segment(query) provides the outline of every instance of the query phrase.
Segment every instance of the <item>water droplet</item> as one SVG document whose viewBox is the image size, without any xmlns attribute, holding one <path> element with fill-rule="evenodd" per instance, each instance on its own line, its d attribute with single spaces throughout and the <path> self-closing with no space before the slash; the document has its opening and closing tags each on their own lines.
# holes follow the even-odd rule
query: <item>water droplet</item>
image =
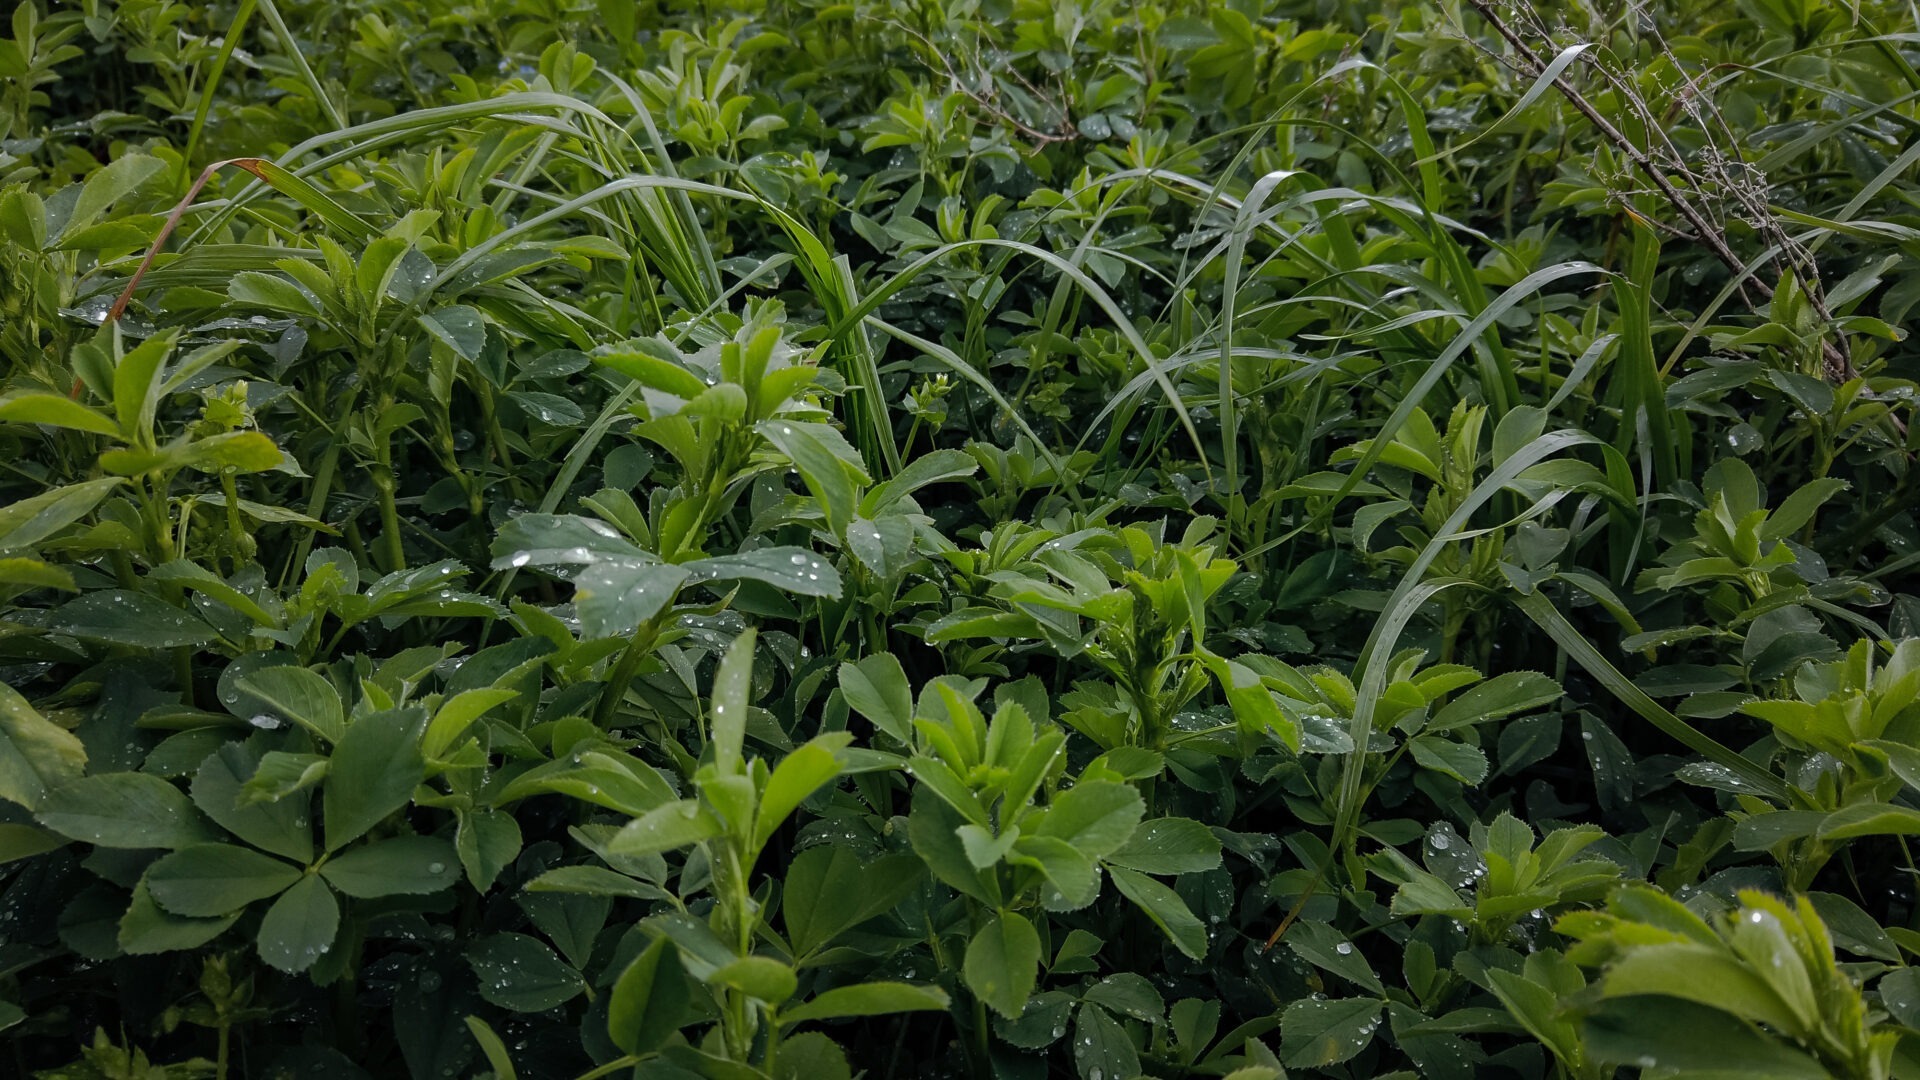
<svg viewBox="0 0 1920 1080">
<path fill-rule="evenodd" d="M 1429 843 L 1432 848 L 1437 851 L 1442 851 L 1447 850 L 1450 846 L 1450 840 L 1443 834 L 1435 834 L 1429 838 Z"/>
<path fill-rule="evenodd" d="M 510 564 L 516 568 L 523 567 L 529 564 L 531 560 L 531 555 L 527 552 L 518 552 L 510 560 Z"/>
<path fill-rule="evenodd" d="M 1336 952 L 1341 955 L 1349 955 L 1353 952 L 1353 948 L 1351 944 L 1346 942 L 1342 942 L 1336 945 Z"/>
<path fill-rule="evenodd" d="M 807 564 L 809 560 L 805 554 L 796 552 L 790 557 L 790 561 L 797 566 L 801 566 Z"/>
<path fill-rule="evenodd" d="M 427 868 L 428 874 L 437 875 L 444 873 L 447 868 L 445 863 L 436 861 L 428 864 Z"/>
<path fill-rule="evenodd" d="M 249 722 L 252 726 L 264 730 L 276 730 L 283 727 L 283 721 L 277 717 L 264 713 L 255 715 L 249 718 Z"/>
</svg>

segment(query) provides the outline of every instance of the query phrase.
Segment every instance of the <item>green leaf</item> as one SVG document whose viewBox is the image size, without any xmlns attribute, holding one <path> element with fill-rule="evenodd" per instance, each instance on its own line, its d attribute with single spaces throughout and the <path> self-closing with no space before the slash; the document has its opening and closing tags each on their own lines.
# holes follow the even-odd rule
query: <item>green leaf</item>
<svg viewBox="0 0 1920 1080">
<path fill-rule="evenodd" d="M 948 995 L 938 988 L 895 982 L 871 982 L 829 989 L 795 1008 L 781 1012 L 781 1019 L 788 1025 L 811 1021 L 892 1014 L 915 1011 L 943 1011 L 949 1007 Z"/>
<path fill-rule="evenodd" d="M 1154 1025 L 1160 1025 L 1166 1018 L 1165 1003 L 1159 992 L 1147 978 L 1134 972 L 1120 972 L 1105 978 L 1086 989 L 1082 1000 L 1100 1005 L 1113 1012 Z"/>
<path fill-rule="evenodd" d="M 535 767 L 516 777 L 493 798 L 499 806 L 538 793 L 558 793 L 636 817 L 674 799 L 676 793 L 656 769 L 625 754 L 575 749 L 571 754 Z"/>
<path fill-rule="evenodd" d="M 322 865 L 319 872 L 339 892 L 360 899 L 402 894 L 420 895 L 440 891 L 454 884 L 458 877 L 458 859 L 453 845 L 434 837 L 408 836 L 379 840 L 341 853 Z"/>
<path fill-rule="evenodd" d="M 1020 1016 L 1034 987 L 1041 958 L 1039 934 L 1027 919 L 1015 912 L 1001 911 L 968 943 L 963 964 L 963 976 L 968 987 L 981 1001 L 1011 1021 Z"/>
<path fill-rule="evenodd" d="M 513 1066 L 511 1057 L 504 1042 L 485 1021 L 478 1017 L 469 1015 L 465 1019 L 465 1023 L 493 1070 L 494 1080 L 517 1080 L 517 1074 Z"/>
<path fill-rule="evenodd" d="M 1153 879 L 1134 871 L 1115 866 L 1108 869 L 1115 886 L 1147 915 L 1185 955 L 1195 959 L 1203 957 L 1208 949 L 1205 927 L 1173 890 Z"/>
<path fill-rule="evenodd" d="M 1131 838 L 1145 813 L 1145 802 L 1132 786 L 1110 781 L 1087 781 L 1056 795 L 1035 831 L 1037 835 L 1061 839 L 1088 856 L 1099 857 L 1121 847 Z"/>
<path fill-rule="evenodd" d="M 254 846 L 305 865 L 313 856 L 312 836 L 308 818 L 308 799 L 240 804 L 245 786 L 259 768 L 260 760 L 245 744 L 227 743 L 205 759 L 189 787 L 194 804 L 214 822 Z"/>
<path fill-rule="evenodd" d="M 871 721 L 874 726 L 904 745 L 912 746 L 913 696 L 899 658 L 890 652 L 878 652 L 852 662 L 842 663 L 838 670 L 839 686 L 850 707 Z"/>
<path fill-rule="evenodd" d="M 150 895 L 165 909 L 177 915 L 205 917 L 223 915 L 238 911 L 256 901 L 277 895 L 302 878 L 301 870 L 280 860 L 233 844 L 211 843 L 186 846 L 159 859 L 148 868 L 146 879 Z"/>
<path fill-rule="evenodd" d="M 82 778 L 88 754 L 79 738 L 41 715 L 22 695 L 0 682 L 0 797 L 30 810 L 39 807 L 47 792 Z"/>
<path fill-rule="evenodd" d="M 1775 541 L 1789 538 L 1812 520 L 1819 508 L 1834 496 L 1850 486 L 1846 481 L 1830 477 L 1815 478 L 1787 496 L 1766 518 L 1758 530 L 1762 541 Z"/>
<path fill-rule="evenodd" d="M 121 437 L 121 429 L 115 421 L 93 409 L 60 395 L 38 392 L 22 392 L 0 396 L 0 423 L 39 424 L 70 429 L 116 438 Z M 43 498 L 54 493 L 50 492 L 34 498 Z M 0 513 L 14 511 L 13 506 Z M 110 482 L 116 484 L 123 482 L 116 479 Z"/>
<path fill-rule="evenodd" d="M 459 815 L 454 846 L 469 883 L 477 891 L 484 892 L 491 888 L 498 876 L 522 851 L 523 839 L 519 825 L 511 814 L 493 810 L 475 810 Z"/>
<path fill-rule="evenodd" d="M 598 353 L 592 357 L 593 362 L 609 367 L 626 375 L 646 387 L 685 400 L 691 400 L 709 389 L 703 379 L 675 361 L 641 348 Z M 665 346 L 663 351 L 672 352 L 672 346 Z"/>
<path fill-rule="evenodd" d="M 14 824 L 0 824 L 0 865 L 32 857 L 62 847 L 67 841 L 63 838 L 45 830 L 30 825 Z"/>
<path fill-rule="evenodd" d="M 177 339 L 176 333 L 168 332 L 147 339 L 125 353 L 115 367 L 113 378 L 113 404 L 123 438 L 142 448 L 153 446 L 153 426 L 158 403 L 162 371 Z"/>
<path fill-rule="evenodd" d="M 547 945 L 528 935 L 508 932 L 490 935 L 473 944 L 467 951 L 467 960 L 477 979 L 481 996 L 492 1004 L 518 1012 L 541 1012 L 569 1001 L 587 988 L 580 974 L 558 957 Z"/>
<path fill-rule="evenodd" d="M 796 595 L 826 597 L 839 597 L 843 583 L 836 568 L 805 549 L 794 547 L 772 547 L 690 561 L 679 565 L 690 573 L 689 583 L 719 580 L 748 580 L 760 582 Z"/>
<path fill-rule="evenodd" d="M 237 911 L 223 916 L 208 918 L 192 918 L 174 915 L 163 910 L 152 898 L 143 879 L 135 886 L 129 907 L 119 924 L 117 942 L 122 951 L 131 955 L 146 955 L 199 948 L 211 941 L 235 923 L 241 914 Z"/>
<path fill-rule="evenodd" d="M 520 691 L 510 688 L 490 687 L 465 690 L 447 699 L 435 713 L 423 736 L 423 754 L 430 759 L 440 759 L 491 709 L 520 697 Z"/>
<path fill-rule="evenodd" d="M 1502 673 L 1468 689 L 1435 713 L 1424 730 L 1443 731 L 1505 717 L 1521 711 L 1551 704 L 1564 694 L 1559 684 L 1544 675 L 1526 671 Z"/>
<path fill-rule="evenodd" d="M 1485 755 L 1478 747 L 1455 741 L 1422 735 L 1410 741 L 1408 747 L 1412 757 L 1421 767 L 1442 773 L 1470 786 L 1479 784 L 1488 774 L 1489 764 Z"/>
<path fill-rule="evenodd" d="M 1287 1066 L 1298 1068 L 1320 1068 L 1347 1061 L 1359 1054 L 1371 1041 L 1378 1026 L 1382 1002 L 1371 998 L 1295 1001 L 1286 1008 L 1282 1020 L 1282 1059 Z"/>
<path fill-rule="evenodd" d="M 614 1044 L 627 1054 L 643 1054 L 656 1050 L 675 1034 L 685 1021 L 687 998 L 686 982 L 677 949 L 664 935 L 657 938 L 630 963 L 615 982 L 609 1001 L 608 1032 Z"/>
<path fill-rule="evenodd" d="M 66 236 L 94 223 L 111 206 L 166 169 L 166 162 L 156 157 L 135 153 L 127 153 L 115 159 L 89 176 L 65 221 L 61 235 Z"/>
<path fill-rule="evenodd" d="M 716 969 L 705 980 L 711 984 L 736 990 L 772 1005 L 777 1005 L 791 997 L 797 988 L 797 975 L 791 967 L 770 957 L 754 955 L 739 958 Z"/>
<path fill-rule="evenodd" d="M 336 896 L 318 876 L 306 875 L 279 896 L 262 919 L 258 933 L 257 946 L 261 958 L 269 965 L 281 971 L 295 973 L 306 971 L 330 951 L 339 929 L 340 909 Z"/>
<path fill-rule="evenodd" d="M 836 753 L 852 739 L 847 732 L 833 732 L 818 736 L 792 751 L 776 765 L 761 794 L 752 839 L 755 848 L 763 846 L 774 832 L 799 805 L 821 788 L 839 776 L 843 767 Z"/>
<path fill-rule="evenodd" d="M 1366 960 L 1343 934 L 1323 922 L 1302 919 L 1294 924 L 1285 938 L 1289 949 L 1316 966 L 1376 994 L 1385 996 L 1385 988 Z"/>
<path fill-rule="evenodd" d="M 1820 824 L 1816 834 L 1823 840 L 1841 840 L 1873 835 L 1920 835 L 1920 810 L 1892 804 L 1867 802 L 1855 804 L 1829 814 Z"/>
<path fill-rule="evenodd" d="M 924 878 L 920 862 L 911 856 L 894 855 L 868 859 L 845 845 L 825 844 L 802 850 L 786 865 L 780 906 L 788 939 L 796 957 L 804 958 L 829 943 L 842 932 L 894 909 Z"/>
<path fill-rule="evenodd" d="M 630 858 L 669 851 L 688 846 L 721 834 L 724 830 L 722 823 L 695 800 L 683 799 L 660 806 L 624 826 L 606 846 L 610 854 Z"/>
<path fill-rule="evenodd" d="M 604 560 L 589 565 L 575 577 L 575 598 L 583 639 L 594 639 L 629 635 L 674 603 L 679 589 L 688 576 L 688 571 L 680 565 Z"/>
<path fill-rule="evenodd" d="M 88 641 L 150 649 L 205 645 L 216 638 L 216 631 L 200 618 L 143 593 L 114 589 L 88 593 L 56 609 L 48 624 L 50 629 Z"/>
<path fill-rule="evenodd" d="M 744 736 L 750 700 L 756 631 L 749 627 L 732 642 L 716 669 L 710 709 L 710 739 L 715 767 L 723 777 L 738 775 L 744 771 L 743 752 Z"/>
<path fill-rule="evenodd" d="M 227 294 L 236 303 L 303 316 L 318 316 L 321 308 L 311 295 L 286 278 L 256 271 L 246 271 L 236 275 L 228 285 Z"/>
<path fill-rule="evenodd" d="M 431 335 L 468 361 L 477 361 L 486 345 L 486 329 L 481 314 L 473 308 L 465 305 L 454 305 L 431 313 L 418 316 L 418 322 Z"/>
<path fill-rule="evenodd" d="M 331 768 L 328 759 L 319 755 L 270 751 L 261 757 L 258 767 L 244 785 L 237 798 L 237 805 L 244 806 L 282 801 L 297 793 L 317 787 L 325 778 Z M 304 807 L 307 801 L 301 800 L 297 805 Z"/>
<path fill-rule="evenodd" d="M 1073 1049 L 1074 1062 L 1081 1076 L 1091 1080 L 1095 1077 L 1138 1077 L 1141 1073 L 1141 1066 L 1136 1049 L 1124 1026 L 1105 1009 L 1092 1005 L 1083 1005 L 1075 1023 Z"/>
<path fill-rule="evenodd" d="M 419 745 L 425 722 L 424 712 L 416 708 L 371 713 L 354 720 L 334 748 L 323 793 L 326 851 L 338 850 L 410 802 L 414 788 L 424 777 L 424 764 Z"/>
<path fill-rule="evenodd" d="M 826 425 L 782 420 L 769 420 L 758 423 L 755 430 L 776 447 L 791 461 L 809 490 L 818 501 L 832 531 L 840 534 L 854 515 L 857 486 L 870 480 L 856 454 L 837 430 Z"/>
<path fill-rule="evenodd" d="M 75 780 L 49 793 L 36 816 L 40 823 L 68 838 L 111 848 L 152 848 L 175 849 L 219 839 L 204 823 L 185 794 L 163 779 L 143 773 L 107 773 Z"/>
<path fill-rule="evenodd" d="M 1590 1059 L 1689 1073 L 1762 1078 L 1769 1080 L 1827 1080 L 1832 1074 L 1815 1059 L 1774 1039 L 1756 1027 L 1708 1005 L 1658 996 L 1637 996 L 1609 1000 L 1583 1024 L 1582 1033 Z"/>
<path fill-rule="evenodd" d="M 127 482 L 115 476 L 59 487 L 0 507 L 0 551 L 28 549 L 53 536 L 87 515 L 108 495 Z M 4 415 L 5 403 L 0 401 L 0 415 Z"/>
<path fill-rule="evenodd" d="M 1211 829 L 1192 819 L 1167 817 L 1150 820 L 1139 826 L 1125 843 L 1105 856 L 1105 862 L 1149 874 L 1179 874 L 1210 870 L 1220 865 L 1222 844 Z"/>
<path fill-rule="evenodd" d="M 30 556 L 0 557 L 0 585 L 22 589 L 52 589 L 69 592 L 79 592 L 79 586 L 69 570 Z"/>
</svg>

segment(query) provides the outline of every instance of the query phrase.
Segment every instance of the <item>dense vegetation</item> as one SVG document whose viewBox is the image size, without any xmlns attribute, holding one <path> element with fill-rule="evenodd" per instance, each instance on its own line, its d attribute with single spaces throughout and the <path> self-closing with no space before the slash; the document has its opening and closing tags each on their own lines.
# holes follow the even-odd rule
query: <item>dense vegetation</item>
<svg viewBox="0 0 1920 1080">
<path fill-rule="evenodd" d="M 1906 4 L 1820 0 L 1494 4 L 1308 0 L 768 0 L 764 5 L 563 0 L 24 0 L 0 47 L 0 1072 L 19 1077 L 1128 1077 L 1920 1077 L 1920 925 L 1910 836 L 1920 835 L 1920 355 L 1900 328 L 1920 298 L 1920 30 Z"/>
</svg>

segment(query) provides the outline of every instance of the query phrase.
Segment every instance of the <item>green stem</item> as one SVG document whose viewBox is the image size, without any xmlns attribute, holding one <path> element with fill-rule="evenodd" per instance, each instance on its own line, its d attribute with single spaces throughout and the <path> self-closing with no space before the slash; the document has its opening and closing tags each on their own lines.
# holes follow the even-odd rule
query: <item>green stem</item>
<svg viewBox="0 0 1920 1080">
<path fill-rule="evenodd" d="M 397 481 L 394 473 L 392 438 L 391 434 L 377 436 L 374 441 L 375 455 L 375 468 L 372 479 L 379 498 L 382 533 L 381 540 L 388 572 L 399 571 L 405 568 L 404 548 L 396 500 Z M 375 416 L 383 416 L 393 403 L 391 396 L 382 394 Z"/>
<path fill-rule="evenodd" d="M 621 652 L 597 701 L 593 719 L 599 728 L 609 731 L 617 716 L 619 707 L 642 662 L 650 652 L 661 628 L 663 619 L 671 616 L 673 606 L 671 600 L 655 618 L 637 628 L 627 647 Z"/>
<path fill-rule="evenodd" d="M 601 1077 L 607 1076 L 638 1064 L 645 1060 L 639 1055 L 627 1055 L 597 1067 L 581 1075 L 577 1080 L 597 1080 Z"/>
<path fill-rule="evenodd" d="M 344 395 L 340 412 L 333 425 L 328 446 L 314 475 L 313 484 L 305 513 L 308 517 L 323 520 L 326 500 L 330 495 L 342 447 L 346 444 L 342 433 L 351 420 L 360 395 L 356 386 Z M 308 529 L 303 534 L 296 548 L 294 558 L 283 575 L 283 584 L 290 583 L 292 577 L 304 565 L 316 534 Z"/>
</svg>

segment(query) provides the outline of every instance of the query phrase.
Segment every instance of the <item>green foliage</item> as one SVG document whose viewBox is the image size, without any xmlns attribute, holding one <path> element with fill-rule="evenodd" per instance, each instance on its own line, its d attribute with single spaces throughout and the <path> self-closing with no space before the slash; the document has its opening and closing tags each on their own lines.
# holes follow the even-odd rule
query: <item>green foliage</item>
<svg viewBox="0 0 1920 1080">
<path fill-rule="evenodd" d="M 0 1057 L 21 1077 L 826 1078 L 905 1075 L 1038 1078 L 1920 1077 L 1920 923 L 1910 839 L 1920 833 L 1920 361 L 1903 328 L 1920 302 L 1920 87 L 1912 10 L 1883 2 L 1315 4 L 1297 0 L 710 4 L 25 0 L 0 33 Z"/>
</svg>

